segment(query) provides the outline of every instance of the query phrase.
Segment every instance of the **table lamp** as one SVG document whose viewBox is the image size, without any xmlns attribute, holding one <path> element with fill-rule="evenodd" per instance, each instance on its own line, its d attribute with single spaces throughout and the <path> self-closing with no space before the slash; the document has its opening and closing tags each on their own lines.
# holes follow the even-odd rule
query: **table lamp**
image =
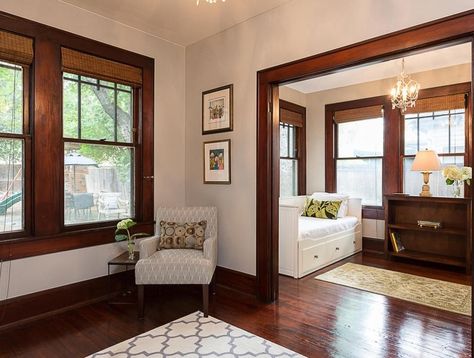
<svg viewBox="0 0 474 358">
<path fill-rule="evenodd" d="M 429 177 L 432 171 L 440 171 L 441 167 L 440 159 L 435 151 L 426 149 L 418 152 L 415 157 L 411 170 L 414 171 L 420 171 L 423 176 L 423 183 L 422 190 L 419 195 L 425 197 L 431 197 L 432 195 L 430 192 L 429 181 Z"/>
</svg>

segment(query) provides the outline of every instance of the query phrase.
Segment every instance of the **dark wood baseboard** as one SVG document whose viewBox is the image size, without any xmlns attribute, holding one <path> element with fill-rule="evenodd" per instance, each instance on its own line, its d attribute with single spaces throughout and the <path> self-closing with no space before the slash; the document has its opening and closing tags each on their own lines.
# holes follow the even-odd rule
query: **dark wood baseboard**
<svg viewBox="0 0 474 358">
<path fill-rule="evenodd" d="M 380 239 L 371 238 L 365 237 L 363 237 L 363 252 L 365 253 L 378 254 L 383 255 L 384 253 L 384 240 Z"/>
<path fill-rule="evenodd" d="M 223 267 L 217 266 L 216 271 L 216 282 L 218 286 L 250 295 L 255 296 L 257 284 L 256 283 L 256 276 L 237 271 Z"/>
<path fill-rule="evenodd" d="M 83 306 L 109 299 L 124 289 L 125 285 L 128 281 L 133 282 L 133 271 L 122 272 L 111 275 L 109 280 L 108 276 L 104 276 L 80 282 L 9 299 L 0 302 L 0 331 L 12 328 L 40 319 L 48 317 L 74 309 Z M 256 277 L 248 274 L 221 267 L 216 267 L 216 283 L 221 288 L 255 296 L 256 292 Z"/>
<path fill-rule="evenodd" d="M 43 318 L 48 317 L 83 306 L 105 300 L 115 295 L 123 289 L 129 274 L 134 271 L 122 272 L 111 275 L 109 280 L 108 276 L 104 276 L 47 290 L 8 299 L 0 302 L 0 331 L 18 326 Z"/>
</svg>

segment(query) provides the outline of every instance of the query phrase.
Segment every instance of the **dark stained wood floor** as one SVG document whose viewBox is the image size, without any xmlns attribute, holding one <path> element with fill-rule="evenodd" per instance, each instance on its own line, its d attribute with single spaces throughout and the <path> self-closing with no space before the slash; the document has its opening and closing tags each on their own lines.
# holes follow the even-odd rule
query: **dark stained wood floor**
<svg viewBox="0 0 474 358">
<path fill-rule="evenodd" d="M 300 280 L 280 277 L 280 299 L 276 304 L 265 305 L 252 298 L 219 288 L 211 303 L 211 315 L 310 357 L 443 357 L 471 357 L 471 337 L 470 317 L 447 312 L 321 281 L 314 280 L 315 273 Z M 135 306 L 108 305 L 104 302 L 80 308 L 12 330 L 0 333 L 0 357 L 82 357 L 170 321 L 200 309 L 200 290 L 188 287 L 170 287 L 147 291 L 147 315 L 144 321 L 137 320 Z M 327 269 L 349 261 L 461 283 L 470 284 L 470 276 L 461 273 L 386 261 L 380 257 L 358 254 Z"/>
</svg>

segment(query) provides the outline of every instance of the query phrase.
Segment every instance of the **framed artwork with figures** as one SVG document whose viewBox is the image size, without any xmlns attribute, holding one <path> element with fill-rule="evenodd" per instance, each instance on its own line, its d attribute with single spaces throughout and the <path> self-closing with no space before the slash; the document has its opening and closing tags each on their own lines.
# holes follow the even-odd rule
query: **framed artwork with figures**
<svg viewBox="0 0 474 358">
<path fill-rule="evenodd" d="M 204 153 L 203 157 L 204 175 L 204 184 L 231 184 L 231 143 L 230 138 L 226 140 L 221 140 L 206 142 L 204 142 L 203 147 Z"/>
<path fill-rule="evenodd" d="M 231 131 L 233 130 L 233 84 L 202 92 L 202 135 L 207 134 Z"/>
</svg>

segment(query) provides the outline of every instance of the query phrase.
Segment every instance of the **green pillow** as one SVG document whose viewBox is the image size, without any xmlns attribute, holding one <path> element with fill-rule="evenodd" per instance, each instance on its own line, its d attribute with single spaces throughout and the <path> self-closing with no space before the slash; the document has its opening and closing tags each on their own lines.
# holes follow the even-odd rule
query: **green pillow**
<svg viewBox="0 0 474 358">
<path fill-rule="evenodd" d="M 339 209 L 343 201 L 319 201 L 311 198 L 307 198 L 306 201 L 304 210 L 302 216 L 312 217 L 324 219 L 331 219 L 336 220 Z"/>
</svg>

